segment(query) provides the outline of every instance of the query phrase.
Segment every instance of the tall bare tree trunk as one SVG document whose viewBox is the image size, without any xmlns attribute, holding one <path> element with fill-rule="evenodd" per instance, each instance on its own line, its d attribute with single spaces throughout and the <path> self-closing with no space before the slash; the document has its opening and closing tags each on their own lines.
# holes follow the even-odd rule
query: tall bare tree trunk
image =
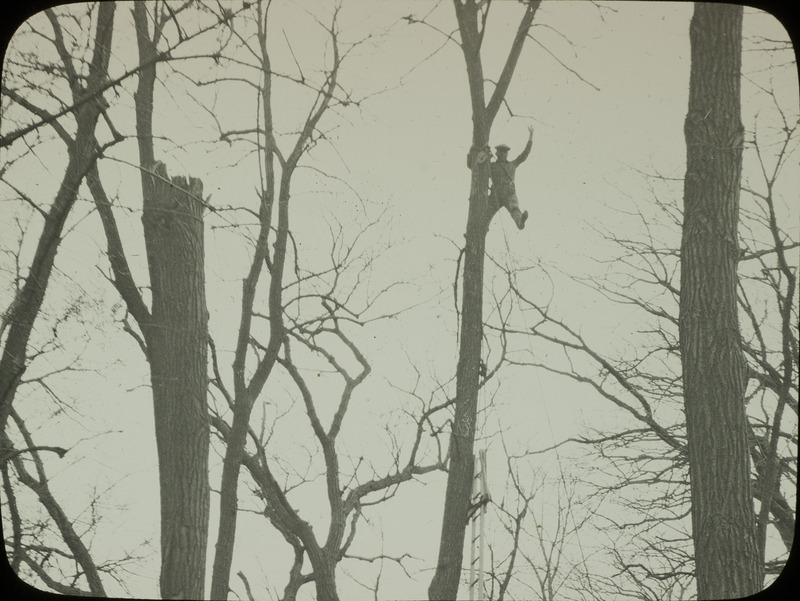
<svg viewBox="0 0 800 601">
<path fill-rule="evenodd" d="M 188 183 L 180 176 L 170 180 L 162 163 L 156 163 L 152 198 L 145 197 L 142 217 L 152 293 L 152 314 L 146 337 L 152 385 L 161 497 L 161 547 L 162 559 L 160 585 L 162 597 L 172 599 L 203 599 L 204 591 L 210 496 L 208 473 L 208 458 L 210 435 L 206 401 L 207 381 L 207 314 L 204 286 L 204 254 L 202 182 L 192 177 Z"/>
<path fill-rule="evenodd" d="M 457 598 L 474 468 L 473 453 L 479 384 L 479 370 L 483 329 L 482 313 L 485 236 L 494 213 L 488 202 L 489 162 L 473 162 L 465 245 L 460 346 L 456 377 L 456 399 L 453 424 L 449 446 L 449 465 L 437 567 L 428 590 L 429 598 L 433 600 L 451 600 Z M 485 83 L 480 53 L 488 7 L 482 2 L 454 0 L 471 98 L 473 125 L 472 145 L 474 151 L 488 146 L 492 123 L 503 100 L 534 16 L 540 2 L 528 2 L 501 74 L 488 105 L 485 101 L 484 87 Z"/>
<path fill-rule="evenodd" d="M 260 108 L 263 120 L 263 139 L 259 140 L 265 179 L 260 190 L 259 233 L 249 271 L 243 282 L 240 321 L 233 366 L 234 387 L 233 418 L 230 431 L 226 437 L 226 448 L 220 485 L 220 517 L 212 575 L 210 597 L 215 600 L 227 600 L 237 524 L 239 471 L 243 460 L 251 412 L 273 369 L 286 336 L 283 313 L 283 279 L 290 233 L 289 216 L 292 177 L 322 117 L 328 109 L 337 86 L 339 68 L 344 57 L 340 53 L 337 39 L 336 10 L 328 33 L 331 37 L 332 63 L 324 84 L 319 88 L 316 100 L 296 138 L 291 152 L 284 158 L 277 145 L 273 132 L 272 101 L 272 80 L 274 74 L 267 48 L 269 1 L 258 0 L 256 4 L 259 56 L 263 78 L 260 90 Z M 266 265 L 269 272 L 268 296 L 269 320 L 269 340 L 248 381 L 245 371 L 252 340 L 253 307 L 261 274 Z M 322 591 L 331 590 L 335 596 L 335 565 L 331 567 L 315 565 L 315 571 L 322 569 L 319 578 L 330 585 L 317 590 L 321 600 L 328 598 Z M 281 172 L 277 198 L 277 227 L 273 228 L 272 217 L 276 181 L 274 163 L 276 157 L 280 160 Z M 271 257 L 268 241 L 274 228 L 275 236 Z"/>
<path fill-rule="evenodd" d="M 742 6 L 698 3 L 691 24 L 691 67 L 689 105 L 685 126 L 687 165 L 684 193 L 684 219 L 681 249 L 680 340 L 689 451 L 693 534 L 699 599 L 735 598 L 752 594 L 761 589 L 763 577 L 756 544 L 745 407 L 746 364 L 742 349 L 737 313 L 738 218 L 743 136 L 740 101 Z"/>
<path fill-rule="evenodd" d="M 151 313 L 139 322 L 145 337 L 152 384 L 161 501 L 161 558 L 160 592 L 164 599 L 203 599 L 204 593 L 210 498 L 208 467 L 210 431 L 207 409 L 207 311 L 205 298 L 202 182 L 197 178 L 169 177 L 165 165 L 154 160 L 152 113 L 156 70 L 155 65 L 157 30 L 149 38 L 146 8 L 142 2 L 136 2 L 133 10 L 141 62 L 151 64 L 140 71 L 135 97 L 143 199 L 143 227 L 150 278 L 152 302 Z"/>
</svg>

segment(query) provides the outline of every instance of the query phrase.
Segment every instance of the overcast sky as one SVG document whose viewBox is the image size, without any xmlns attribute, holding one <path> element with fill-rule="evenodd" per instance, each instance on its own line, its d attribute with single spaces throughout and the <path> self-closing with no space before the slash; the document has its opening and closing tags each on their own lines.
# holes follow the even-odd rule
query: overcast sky
<svg viewBox="0 0 800 601">
<path fill-rule="evenodd" d="M 376 310 L 412 307 L 400 318 L 374 325 L 362 342 L 376 368 L 351 413 L 352 455 L 375 448 L 376 456 L 388 457 L 383 426 L 401 424 L 398 408 L 410 400 L 389 386 L 412 387 L 415 367 L 423 374 L 425 390 L 454 375 L 457 346 L 451 284 L 466 222 L 469 173 L 464 164 L 471 137 L 470 111 L 463 57 L 456 43 L 443 40 L 457 26 L 450 2 L 342 1 L 342 41 L 351 42 L 372 35 L 345 64 L 340 83 L 363 103 L 326 117 L 322 125 L 335 145 L 322 145 L 312 153 L 313 165 L 341 181 L 305 169 L 296 175 L 292 199 L 292 221 L 302 245 L 325 243 L 333 217 L 347 226 L 380 219 L 364 240 L 379 254 L 368 277 L 374 291 L 395 280 L 405 283 Z M 516 173 L 521 207 L 531 212 L 526 230 L 519 232 L 504 210 L 491 222 L 486 252 L 513 267 L 539 266 L 520 277 L 532 298 L 551 302 L 553 312 L 576 326 L 593 345 L 612 351 L 628 344 L 637 325 L 626 311 L 570 282 L 563 274 L 596 275 L 603 271 L 594 259 L 613 257 L 614 248 L 594 230 L 597 226 L 627 237 L 636 234 L 635 210 L 654 215 L 650 182 L 642 171 L 676 179 L 659 187 L 664 198 L 680 202 L 685 159 L 683 124 L 688 102 L 690 3 L 543 2 L 507 96 L 508 110 L 502 109 L 492 131 L 492 144 L 508 143 L 513 157 L 524 148 L 528 125 L 535 126 L 532 154 Z M 124 540 L 134 545 L 149 537 L 157 545 L 158 496 L 147 366 L 133 341 L 111 324 L 111 307 L 118 301 L 97 268 L 107 271 L 102 233 L 85 189 L 57 258 L 59 287 L 49 289 L 51 311 L 82 293 L 104 304 L 86 307 L 87 323 L 72 325 L 69 354 L 82 351 L 83 361 L 101 371 L 62 378 L 59 388 L 78 410 L 32 418 L 47 444 L 77 445 L 80 464 L 53 463 L 53 486 L 76 493 L 63 501 L 74 511 L 83 506 L 91 489 L 109 487 L 108 520 L 94 540 L 95 549 L 115 549 Z M 157 92 L 155 118 L 158 151 L 172 173 L 202 177 L 210 203 L 255 206 L 258 174 L 241 150 L 216 143 L 212 113 L 226 129 L 252 126 L 254 95 L 244 87 L 192 87 L 188 80 L 235 74 L 237 68 L 209 63 L 176 65 L 187 77 L 163 69 L 166 86 Z M 592 426 L 612 425 L 621 417 L 585 388 L 534 370 L 509 369 L 481 398 L 493 395 L 496 411 L 486 419 L 480 437 L 504 430 L 517 449 L 546 447 Z M 444 475 L 404 489 L 362 532 L 385 536 L 386 553 L 412 552 L 412 579 L 387 566 L 384 594 L 391 598 L 423 598 L 438 545 Z M 221 349 L 229 348 L 238 317 L 238 300 L 248 246 L 210 216 L 206 232 L 210 326 Z M 742 119 L 752 132 L 756 112 L 769 124 L 769 97 L 756 86 L 772 86 L 784 109 L 796 117 L 798 88 L 792 67 L 776 78 L 765 71 L 772 57 L 753 50 L 752 36 L 787 39 L 783 28 L 769 15 L 746 9 Z M 323 38 L 311 15 L 329 20 L 330 2 L 275 5 L 272 36 L 276 70 L 315 72 L 323 56 Z M 287 548 L 259 516 L 243 515 L 234 569 L 244 569 L 255 586 L 282 590 L 288 563 L 263 552 L 267 541 L 283 552 Z M 106 161 L 100 165 L 109 190 L 130 213 L 117 212 L 141 284 L 146 281 L 137 172 L 124 162 Z M 484 70 L 489 79 L 496 78 L 522 12 L 516 2 L 494 2 L 485 43 Z M 15 184 L 45 203 L 60 180 L 64 166 L 56 144 L 14 174 Z M 286 154 L 304 105 L 283 84 L 275 87 L 277 141 Z M 112 70 L 136 64 L 136 51 L 128 4 L 119 5 Z M 155 553 L 132 579 L 134 593 L 152 594 L 158 583 Z M 789 224 L 798 222 L 797 169 L 792 164 L 782 208 Z M 490 486 L 502 487 L 504 462 L 496 437 L 480 444 L 489 446 Z M 120 90 L 117 126 L 132 132 L 132 80 Z M 14 249 L 16 208 L 0 212 L 2 250 Z M 343 599 L 367 594 L 347 578 L 339 576 Z M 136 162 L 135 141 L 116 147 L 114 157 Z M 212 454 L 212 487 L 217 489 L 220 459 Z M 287 429 L 283 441 L 289 449 L 302 430 Z M 427 19 L 435 28 L 403 21 L 405 15 Z M 0 308 L 10 302 L 6 285 L 0 287 Z M 313 515 L 316 500 L 308 496 L 304 515 Z M 30 406 L 48 407 L 49 399 L 33 397 Z M 543 468 L 558 471 L 551 454 Z M 43 363 L 35 367 L 45 373 L 55 365 Z M 39 27 L 48 27 L 42 16 L 33 18 Z M 210 541 L 217 539 L 213 516 Z M 290 39 L 297 64 L 287 50 Z"/>
</svg>

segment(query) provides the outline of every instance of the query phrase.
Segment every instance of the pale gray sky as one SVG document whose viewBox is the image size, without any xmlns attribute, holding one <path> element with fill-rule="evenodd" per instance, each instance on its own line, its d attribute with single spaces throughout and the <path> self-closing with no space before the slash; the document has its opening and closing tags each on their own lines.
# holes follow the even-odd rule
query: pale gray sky
<svg viewBox="0 0 800 601">
<path fill-rule="evenodd" d="M 463 243 L 469 182 L 465 159 L 472 131 L 463 56 L 455 44 L 430 28 L 401 21 L 411 13 L 448 33 L 456 27 L 451 3 L 343 0 L 341 17 L 343 43 L 374 35 L 346 64 L 340 83 L 356 97 L 369 96 L 359 108 L 344 109 L 322 121 L 336 145 L 314 149 L 312 165 L 347 182 L 347 186 L 304 169 L 296 173 L 291 214 L 297 237 L 311 252 L 329 236 L 325 219 L 338 218 L 351 233 L 368 219 L 381 219 L 364 240 L 380 253 L 368 276 L 374 291 L 396 279 L 406 283 L 379 310 L 415 306 L 396 320 L 374 324 L 361 340 L 375 371 L 354 402 L 344 438 L 353 457 L 370 452 L 379 467 L 387 467 L 386 426 L 407 437 L 399 409 L 413 405 L 390 385 L 412 388 L 414 375 L 409 357 L 423 375 L 421 390 L 426 393 L 454 373 L 457 348 L 452 286 L 458 244 Z M 535 127 L 533 152 L 516 173 L 520 202 L 531 214 L 527 229 L 519 233 L 504 210 L 494 219 L 486 242 L 489 254 L 514 266 L 543 265 L 519 278 L 533 299 L 552 299 L 551 310 L 577 327 L 592 344 L 612 352 L 630 343 L 638 326 L 627 311 L 573 283 L 561 274 L 600 274 L 594 259 L 610 257 L 615 250 L 593 230 L 594 225 L 634 237 L 638 221 L 614 211 L 653 213 L 649 182 L 636 170 L 681 179 L 684 169 L 683 123 L 688 101 L 690 3 L 545 2 L 539 11 L 506 100 L 515 117 L 502 110 L 493 129 L 492 144 L 508 143 L 513 156 L 523 148 L 528 124 Z M 110 487 L 104 509 L 109 514 L 93 541 L 100 558 L 150 538 L 153 553 L 130 579 L 132 593 L 151 596 L 157 588 L 158 504 L 156 462 L 146 364 L 134 342 L 110 323 L 109 308 L 118 301 L 96 267 L 106 271 L 102 232 L 85 191 L 58 256 L 58 287 L 52 286 L 47 305 L 53 312 L 78 293 L 87 294 L 86 323 L 71 325 L 64 361 L 81 348 L 84 363 L 100 370 L 57 379 L 60 392 L 76 406 L 53 418 L 51 400 L 39 392 L 19 402 L 44 442 L 71 447 L 81 462 L 52 461 L 52 483 L 69 512 L 83 508 L 92 490 Z M 171 172 L 201 177 L 213 204 L 254 205 L 258 177 L 252 157 L 240 161 L 242 150 L 207 142 L 216 136 L 208 110 L 228 129 L 253 126 L 255 96 L 247 88 L 192 87 L 188 80 L 246 73 L 233 67 L 215 69 L 206 64 L 177 63 L 189 79 L 163 69 L 166 86 L 156 93 L 157 155 L 164 156 Z M 481 396 L 484 403 L 495 393 L 495 409 L 480 434 L 488 437 L 502 428 L 516 449 L 542 448 L 591 427 L 614 426 L 622 417 L 588 389 L 535 370 L 510 369 Z M 362 556 L 378 548 L 381 532 L 387 554 L 412 553 L 411 580 L 387 563 L 382 593 L 387 598 L 424 598 L 438 544 L 444 477 L 441 473 L 405 487 L 358 534 Z M 232 345 L 248 246 L 212 215 L 207 222 L 207 283 L 212 332 L 223 355 Z M 310 14 L 329 19 L 331 2 L 276 3 L 272 36 L 276 69 L 295 70 L 283 37 L 284 31 L 301 67 L 308 75 L 318 70 L 324 41 Z M 242 513 L 234 571 L 245 570 L 255 587 L 282 590 L 288 565 L 285 544 L 260 516 Z M 146 281 L 137 172 L 126 163 L 107 160 L 100 164 L 107 188 L 130 213 L 117 213 L 140 285 Z M 744 126 L 752 132 L 756 112 L 765 123 L 774 118 L 769 97 L 755 85 L 769 86 L 768 57 L 745 40 Z M 63 158 L 56 144 L 9 173 L 15 183 L 45 203 L 60 180 Z M 521 13 L 516 2 L 495 2 L 492 7 L 484 57 L 486 76 L 495 79 Z M 306 102 L 279 83 L 274 94 L 278 140 L 285 152 Z M 135 44 L 128 5 L 119 6 L 112 70 L 136 64 Z M 286 454 L 302 457 L 303 414 L 285 417 L 274 444 Z M 785 40 L 783 28 L 770 16 L 747 9 L 744 33 Z M 785 110 L 796 118 L 797 81 L 792 67 L 770 81 Z M 497 437 L 487 444 L 494 498 L 503 496 L 504 461 Z M 118 129 L 132 131 L 132 80 L 120 89 L 119 106 L 111 109 Z M 786 175 L 784 212 L 788 223 L 798 222 L 796 161 Z M 320 520 L 316 532 L 324 532 L 325 521 L 310 490 L 296 498 L 306 519 Z M 14 247 L 16 204 L 0 214 L 3 249 Z M 342 598 L 367 598 L 369 593 L 340 572 Z M 135 163 L 135 141 L 115 147 L 112 156 Z M 683 185 L 677 180 L 663 186 L 662 193 L 679 202 Z M 558 473 L 555 455 L 535 458 L 552 477 Z M 268 389 L 285 402 L 292 387 L 278 381 Z M 212 451 L 212 488 L 218 485 L 220 459 Z M 31 373 L 47 372 L 58 364 L 35 363 Z M 588 550 L 602 545 L 589 535 L 579 541 Z M 5 285 L 0 290 L 0 308 L 10 301 Z M 268 405 L 266 415 L 272 419 L 279 409 Z M 211 547 L 217 535 L 212 517 Z"/>
</svg>

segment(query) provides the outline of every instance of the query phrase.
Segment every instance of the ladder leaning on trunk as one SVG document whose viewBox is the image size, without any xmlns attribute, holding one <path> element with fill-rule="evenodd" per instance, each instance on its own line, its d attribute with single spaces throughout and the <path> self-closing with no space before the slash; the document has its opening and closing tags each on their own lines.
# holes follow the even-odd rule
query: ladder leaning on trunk
<svg viewBox="0 0 800 601">
<path fill-rule="evenodd" d="M 479 451 L 475 464 L 475 471 L 473 481 L 470 518 L 471 522 L 469 596 L 470 601 L 485 601 L 484 557 L 486 544 L 484 532 L 486 507 L 490 499 L 488 488 L 486 472 L 486 449 Z"/>
</svg>

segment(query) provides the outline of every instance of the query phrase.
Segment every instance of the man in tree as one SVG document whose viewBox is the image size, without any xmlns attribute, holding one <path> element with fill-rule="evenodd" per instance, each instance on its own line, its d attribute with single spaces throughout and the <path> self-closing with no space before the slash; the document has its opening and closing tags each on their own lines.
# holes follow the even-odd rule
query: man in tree
<svg viewBox="0 0 800 601">
<path fill-rule="evenodd" d="M 492 186 L 490 198 L 494 201 L 496 207 L 505 206 L 517 225 L 518 229 L 522 230 L 528 217 L 528 211 L 520 212 L 519 203 L 516 193 L 514 178 L 516 168 L 527 159 L 532 147 L 533 126 L 528 126 L 529 136 L 526 146 L 520 155 L 512 161 L 507 160 L 510 147 L 504 144 L 496 146 L 497 158 L 491 165 L 491 176 Z"/>
</svg>

